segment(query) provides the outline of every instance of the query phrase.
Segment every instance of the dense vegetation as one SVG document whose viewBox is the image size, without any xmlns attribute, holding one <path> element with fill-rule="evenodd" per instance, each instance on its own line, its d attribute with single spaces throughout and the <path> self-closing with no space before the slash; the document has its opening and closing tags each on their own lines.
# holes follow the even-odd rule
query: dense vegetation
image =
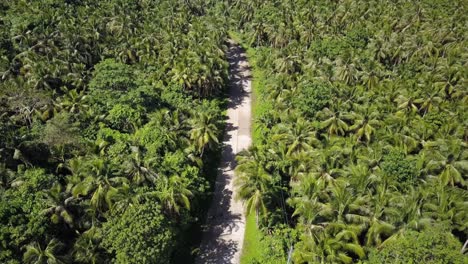
<svg viewBox="0 0 468 264">
<path fill-rule="evenodd" d="M 148 0 L 18 0 L 0 2 L 0 263 L 177 263 L 191 248 L 190 234 L 202 218 L 209 198 L 223 127 L 223 94 L 227 73 L 224 43 L 230 16 L 231 26 L 249 48 L 252 62 L 264 78 L 256 88 L 254 147 L 238 156 L 236 184 L 249 212 L 254 215 L 262 234 L 262 254 L 254 263 L 284 263 L 289 255 L 295 263 L 468 263 L 462 247 L 468 236 L 468 174 L 467 13 L 467 1 L 429 0 L 412 1 L 292 0 L 271 1 L 251 0 L 222 1 Z"/>
<path fill-rule="evenodd" d="M 188 248 L 188 229 L 200 221 L 208 197 L 218 150 L 218 141 L 223 125 L 222 97 L 227 75 L 227 65 L 224 54 L 225 18 L 216 15 L 217 2 L 170 0 L 153 1 L 137 0 L 71 1 L 45 0 L 0 2 L 0 263 L 170 263 L 183 254 L 181 249 Z"/>
<path fill-rule="evenodd" d="M 467 86 L 467 1 L 426 0 L 416 1 L 306 1 L 300 0 L 266 1 L 238 0 L 233 3 L 232 11 L 233 21 L 244 42 L 252 52 L 251 60 L 264 77 L 256 87 L 254 146 L 238 157 L 237 185 L 240 189 L 239 196 L 246 201 L 248 211 L 256 215 L 259 228 L 263 230 L 265 253 L 251 262 L 260 263 L 285 263 L 289 252 L 294 263 L 467 263 L 468 257 L 460 252 L 468 234 L 467 177 L 468 173 Z"/>
</svg>

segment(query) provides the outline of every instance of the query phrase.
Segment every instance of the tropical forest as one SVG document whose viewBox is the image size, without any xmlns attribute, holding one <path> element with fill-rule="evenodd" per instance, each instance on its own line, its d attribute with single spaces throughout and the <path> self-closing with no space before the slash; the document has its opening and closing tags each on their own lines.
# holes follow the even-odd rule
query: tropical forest
<svg viewBox="0 0 468 264">
<path fill-rule="evenodd" d="M 0 0 L 0 264 L 107 264 L 185 264 L 193 263 L 272 264 L 294 263 L 329 264 L 468 264 L 468 1 L 461 0 L 70 0 Z"/>
</svg>

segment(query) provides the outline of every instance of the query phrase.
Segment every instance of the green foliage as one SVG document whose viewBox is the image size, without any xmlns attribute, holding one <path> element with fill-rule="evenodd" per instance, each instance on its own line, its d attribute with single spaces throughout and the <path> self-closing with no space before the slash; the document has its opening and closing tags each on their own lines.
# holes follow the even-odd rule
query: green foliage
<svg viewBox="0 0 468 264">
<path fill-rule="evenodd" d="M 118 158 L 121 154 L 129 152 L 128 145 L 129 140 L 130 142 L 130 135 L 104 126 L 102 126 L 97 133 L 96 143 L 102 154 L 107 154 L 114 158 Z"/>
<path fill-rule="evenodd" d="M 108 112 L 110 113 L 106 116 L 106 120 L 109 121 L 111 127 L 123 131 L 134 131 L 136 127 L 139 127 L 143 120 L 141 108 L 137 109 L 129 105 L 117 104 L 112 107 L 112 109 Z"/>
<path fill-rule="evenodd" d="M 389 151 L 391 152 L 384 156 L 384 160 L 381 165 L 381 167 L 385 177 L 392 181 L 396 181 L 397 184 L 403 188 L 413 186 L 416 181 L 417 174 L 417 170 L 414 161 L 408 159 L 403 153 L 396 151 Z"/>
<path fill-rule="evenodd" d="M 328 37 L 318 41 L 314 41 L 310 49 L 314 55 L 315 58 L 325 57 L 329 58 L 334 59 L 350 50 L 351 46 L 347 41 L 343 41 L 343 39 L 328 38 Z"/>
<path fill-rule="evenodd" d="M 400 234 L 394 239 L 387 242 L 379 249 L 372 250 L 366 263 L 389 263 L 396 264 L 417 263 L 440 264 L 447 263 L 462 264 L 468 262 L 468 256 L 461 254 L 460 250 L 462 247 L 461 243 L 451 234 L 446 231 L 448 230 L 435 226 L 421 232 L 413 231 L 407 231 Z"/>
<path fill-rule="evenodd" d="M 34 239 L 42 240 L 47 233 L 51 231 L 51 227 L 47 215 L 43 213 L 47 207 L 44 197 L 45 191 L 52 186 L 54 179 L 52 175 L 46 173 L 41 169 L 29 169 L 15 175 L 15 178 L 9 184 L 16 187 L 0 192 L 0 198 L 5 202 L 0 202 L 0 221 L 3 223 L 0 228 L 0 261 L 5 262 L 12 261 L 21 259 L 22 254 L 20 248 Z"/>
<path fill-rule="evenodd" d="M 171 252 L 174 250 L 176 230 L 172 225 L 163 215 L 159 206 L 153 201 L 145 201 L 144 203 L 138 204 L 134 204 L 130 206 L 121 214 L 113 216 L 113 219 L 104 225 L 104 233 L 102 245 L 110 253 L 115 254 L 116 258 L 114 263 L 170 263 Z"/>
<path fill-rule="evenodd" d="M 296 232 L 294 262 L 351 263 L 366 259 L 366 253 L 385 247 L 401 232 L 428 241 L 410 230 L 421 230 L 430 223 L 447 223 L 451 230 L 440 231 L 442 237 L 452 232 L 461 240 L 467 236 L 466 145 L 466 77 L 465 2 L 444 0 L 412 2 L 404 1 L 235 1 L 231 3 L 215 1 L 148 1 L 126 0 L 34 1 L 2 1 L 0 7 L 0 262 L 45 261 L 63 260 L 85 263 L 119 263 L 171 262 L 173 248 L 180 244 L 178 233 L 200 218 L 200 208 L 209 194 L 209 175 L 223 129 L 222 102 L 216 98 L 224 92 L 228 66 L 224 55 L 228 18 L 236 26 L 242 39 L 252 45 L 248 50 L 254 77 L 254 148 L 239 158 L 237 186 L 241 187 L 240 198 L 248 201 L 249 212 L 256 212 L 258 226 L 277 236 L 280 223 L 289 223 Z M 284 259 L 287 249 L 282 238 L 273 237 L 266 248 L 272 249 L 258 260 L 264 263 L 273 261 L 268 255 Z M 421 246 L 410 250 L 417 256 L 426 252 Z M 443 257 L 456 261 L 455 255 L 445 252 Z M 103 225 L 109 237 L 99 234 Z M 100 247 L 102 238 L 109 253 Z"/>
<path fill-rule="evenodd" d="M 281 224 L 289 224 L 299 233 L 294 243 L 293 262 L 298 263 L 358 263 L 366 258 L 369 252 L 383 247 L 401 233 L 424 229 L 431 223 L 447 223 L 450 228 L 441 234 L 454 233 L 459 241 L 466 241 L 466 209 L 466 158 L 466 92 L 464 88 L 466 55 L 463 25 L 466 5 L 460 1 L 437 0 L 414 3 L 403 1 L 247 1 L 239 0 L 231 5 L 232 25 L 238 31 L 233 36 L 244 43 L 253 69 L 254 149 L 262 148 L 261 155 L 255 151 L 240 154 L 237 174 L 241 187 L 242 199 L 259 214 L 258 224 L 268 235 Z M 267 263 L 275 261 L 265 255 L 260 262 Z M 392 262 L 377 259 L 371 263 Z"/>
<path fill-rule="evenodd" d="M 316 113 L 324 108 L 329 105 L 331 97 L 331 88 L 327 85 L 323 83 L 317 82 L 308 83 L 306 82 L 298 87 L 299 91 L 297 95 L 292 100 L 292 104 L 305 116 L 309 118 L 314 118 Z"/>
<path fill-rule="evenodd" d="M 187 245 L 177 233 L 183 230 L 195 229 L 210 190 L 212 177 L 208 172 L 216 157 L 223 124 L 220 95 L 224 89 L 228 65 L 224 56 L 225 19 L 217 14 L 224 6 L 214 1 L 207 2 L 114 0 L 90 1 L 2 1 L 0 8 L 0 196 L 0 263 L 60 263 L 164 263 L 173 261 L 172 250 L 177 245 Z M 101 247 L 104 225 L 111 239 L 104 240 L 109 254 Z M 50 180 L 45 184 L 34 186 L 34 178 Z M 130 229 L 126 229 L 134 214 L 139 214 Z M 151 204 L 140 204 L 145 199 L 151 199 Z"/>
<path fill-rule="evenodd" d="M 261 242 L 262 233 L 256 223 L 256 215 L 251 214 L 246 217 L 246 225 L 244 235 L 243 248 L 240 261 L 241 264 L 247 264 L 262 256 L 263 250 L 261 250 L 265 247 L 262 247 Z"/>
<path fill-rule="evenodd" d="M 261 246 L 263 250 L 261 257 L 254 260 L 252 263 L 269 263 L 273 264 L 278 263 L 283 263 L 287 262 L 288 256 L 289 251 L 291 250 L 292 242 L 296 240 L 295 234 L 295 230 L 282 227 L 276 227 L 270 234 L 266 235 L 262 235 L 261 240 Z"/>
<path fill-rule="evenodd" d="M 119 91 L 125 91 L 130 90 L 135 87 L 136 83 L 135 84 L 134 74 L 130 66 L 119 62 L 117 62 L 113 59 L 106 59 L 95 65 L 94 68 L 93 78 L 91 80 L 89 84 L 90 89 L 97 90 L 106 91 L 110 90 Z"/>
<path fill-rule="evenodd" d="M 353 28 L 347 32 L 346 37 L 346 42 L 352 47 L 357 49 L 361 48 L 365 48 L 369 41 L 372 36 L 367 28 L 363 25 L 364 26 L 360 27 Z"/>
</svg>

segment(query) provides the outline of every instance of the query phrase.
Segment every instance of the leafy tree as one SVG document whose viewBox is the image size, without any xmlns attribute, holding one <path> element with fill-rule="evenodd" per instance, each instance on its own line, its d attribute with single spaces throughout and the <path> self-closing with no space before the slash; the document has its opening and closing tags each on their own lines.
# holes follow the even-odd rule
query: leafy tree
<svg viewBox="0 0 468 264">
<path fill-rule="evenodd" d="M 124 104 L 116 104 L 110 110 L 106 118 L 109 122 L 111 127 L 121 131 L 127 132 L 131 132 L 136 130 L 140 125 L 142 123 L 143 117 L 142 109 L 136 109 L 130 105 Z"/>
<path fill-rule="evenodd" d="M 422 262 L 427 263 L 466 263 L 468 257 L 460 253 L 461 243 L 451 234 L 439 226 L 434 226 L 429 229 L 421 232 L 413 231 L 407 231 L 402 233 L 398 237 L 383 244 L 381 248 L 373 250 L 370 254 L 367 263 L 418 263 Z"/>
<path fill-rule="evenodd" d="M 5 262 L 12 261 L 21 259 L 23 252 L 19 249 L 33 241 L 33 239 L 42 239 L 51 229 L 49 217 L 43 212 L 47 207 L 44 197 L 45 193 L 44 191 L 51 187 L 54 180 L 52 175 L 46 173 L 41 169 L 30 169 L 25 171 L 20 172 L 12 183 L 14 187 L 0 192 L 0 196 L 5 203 L 0 203 L 0 220 L 3 224 L 0 228 L 0 237 L 3 241 L 0 244 L 0 261 Z M 25 224 L 18 225 L 18 221 Z"/>
<path fill-rule="evenodd" d="M 304 81 L 304 83 L 299 86 L 299 94 L 292 98 L 292 104 L 300 111 L 306 116 L 310 118 L 314 118 L 317 112 L 328 106 L 330 102 L 331 96 L 331 90 L 329 86 L 324 83 L 318 82 L 311 82 L 311 83 Z"/>
<path fill-rule="evenodd" d="M 170 221 L 164 217 L 158 204 L 148 200 L 142 203 L 138 203 L 128 207 L 123 213 L 115 216 L 108 222 L 104 224 L 103 238 L 102 245 L 109 253 L 114 254 L 116 263 L 170 263 L 170 257 L 175 245 L 174 240 L 176 234 L 176 230 Z"/>
<path fill-rule="evenodd" d="M 381 165 L 384 175 L 389 179 L 395 181 L 403 188 L 413 185 L 416 180 L 416 174 L 417 176 L 416 168 L 414 162 L 413 162 L 406 158 L 404 154 L 396 150 L 392 151 L 384 157 L 384 160 Z"/>
<path fill-rule="evenodd" d="M 94 73 L 90 83 L 90 89 L 97 90 L 101 90 L 102 92 L 109 91 L 126 91 L 131 89 L 135 87 L 135 82 L 132 69 L 127 65 L 120 63 L 113 59 L 107 59 L 95 65 L 94 69 Z"/>
</svg>

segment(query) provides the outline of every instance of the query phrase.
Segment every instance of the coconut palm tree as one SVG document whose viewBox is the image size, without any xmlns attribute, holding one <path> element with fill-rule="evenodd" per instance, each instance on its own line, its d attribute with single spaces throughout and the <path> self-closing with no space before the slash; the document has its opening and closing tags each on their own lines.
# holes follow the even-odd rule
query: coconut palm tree
<svg viewBox="0 0 468 264">
<path fill-rule="evenodd" d="M 202 158 L 204 152 L 206 148 L 213 149 L 219 142 L 218 138 L 220 132 L 217 126 L 213 117 L 205 113 L 196 113 L 192 122 L 192 128 L 190 134 L 190 139 L 193 140 L 194 144 L 199 152 Z"/>
<path fill-rule="evenodd" d="M 393 194 L 390 192 L 385 184 L 380 184 L 376 189 L 376 195 L 371 196 L 371 199 L 369 211 L 367 217 L 359 219 L 368 227 L 366 234 L 366 246 L 370 246 L 372 245 L 379 246 L 384 240 L 392 235 L 395 231 L 395 226 L 384 219 L 386 212 L 392 209 L 387 205 Z"/>
<path fill-rule="evenodd" d="M 424 217 L 433 219 L 438 222 L 446 222 L 454 229 L 460 231 L 466 230 L 466 217 L 467 207 L 466 200 L 468 197 L 466 191 L 448 186 L 444 186 L 439 184 L 433 184 L 427 187 L 427 201 L 422 205 Z"/>
<path fill-rule="evenodd" d="M 139 147 L 132 147 L 133 154 L 125 163 L 125 172 L 129 177 L 132 181 L 138 185 L 141 185 L 147 183 L 151 185 L 155 184 L 158 177 L 157 173 L 152 170 L 150 163 L 152 162 L 143 160 L 141 151 Z"/>
<path fill-rule="evenodd" d="M 375 133 L 376 127 L 380 125 L 379 117 L 380 115 L 378 111 L 374 108 L 370 108 L 362 109 L 361 107 L 357 107 L 358 113 L 351 114 L 353 121 L 353 125 L 349 126 L 348 129 L 350 131 L 354 131 L 355 136 L 358 141 L 364 138 L 367 142 L 371 142 L 371 136 Z"/>
<path fill-rule="evenodd" d="M 101 263 L 105 260 L 104 255 L 102 248 L 100 248 L 99 244 L 101 241 L 102 233 L 100 229 L 94 226 L 88 230 L 82 233 L 78 238 L 74 245 L 72 254 L 73 260 L 79 263 L 87 263 L 96 264 Z"/>
<path fill-rule="evenodd" d="M 265 216 L 268 212 L 265 201 L 268 199 L 268 192 L 272 191 L 272 176 L 267 171 L 264 166 L 265 164 L 260 152 L 257 148 L 250 148 L 249 150 L 239 155 L 236 159 L 238 164 L 235 170 L 237 176 L 233 182 L 237 189 L 237 198 L 243 200 L 246 206 L 247 215 L 255 211 L 256 217 L 256 222 L 258 227 L 260 216 Z"/>
<path fill-rule="evenodd" d="M 328 135 L 330 136 L 335 135 L 339 135 L 344 136 L 347 131 L 348 131 L 349 127 L 348 125 L 343 118 L 343 115 L 338 112 L 332 112 L 330 109 L 326 108 L 316 115 L 326 120 L 321 121 L 320 125 L 322 129 L 326 129 Z"/>
<path fill-rule="evenodd" d="M 275 135 L 272 138 L 273 140 L 281 142 L 287 146 L 288 148 L 286 155 L 290 155 L 300 153 L 298 152 L 308 151 L 312 149 L 312 145 L 320 143 L 316 138 L 315 132 L 313 126 L 308 122 L 301 118 L 300 118 L 290 126 L 280 124 L 279 129 L 281 134 Z"/>
<path fill-rule="evenodd" d="M 164 209 L 171 215 L 175 214 L 176 215 L 180 214 L 181 208 L 186 208 L 184 209 L 190 210 L 190 198 L 194 195 L 188 188 L 187 183 L 185 179 L 179 176 L 172 176 L 170 177 L 163 177 L 158 181 L 157 190 L 154 194 L 158 200 L 162 203 Z"/>
<path fill-rule="evenodd" d="M 441 184 L 454 186 L 456 184 L 465 185 L 465 178 L 461 175 L 465 175 L 468 171 L 468 163 L 467 161 L 468 153 L 463 149 L 464 143 L 457 139 L 447 140 L 443 140 L 438 140 L 424 143 L 424 150 L 430 159 L 427 165 L 429 172 L 437 174 L 438 179 Z"/>
<path fill-rule="evenodd" d="M 364 249 L 359 245 L 358 238 L 359 230 L 355 227 L 342 224 L 333 223 L 328 225 L 326 228 L 317 232 L 311 236 L 303 236 L 300 242 L 295 246 L 294 261 L 298 263 L 352 263 L 356 259 L 362 258 L 366 255 Z"/>
<path fill-rule="evenodd" d="M 50 216 L 51 221 L 56 224 L 62 222 L 66 224 L 71 227 L 75 226 L 74 225 L 75 217 L 72 212 L 72 207 L 74 202 L 77 200 L 69 194 L 70 193 L 65 192 L 60 184 L 57 183 L 52 186 L 52 188 L 44 193 L 45 198 L 45 202 L 48 208 L 44 210 L 43 213 Z"/>
<path fill-rule="evenodd" d="M 78 91 L 75 89 L 68 90 L 64 88 L 65 95 L 62 97 L 57 98 L 55 104 L 56 108 L 65 110 L 66 111 L 70 113 L 77 114 L 77 113 L 86 112 L 86 111 L 89 107 L 89 106 L 86 101 L 87 101 L 88 96 L 86 95 L 84 90 Z"/>
<path fill-rule="evenodd" d="M 23 256 L 24 263 L 31 264 L 61 264 L 68 263 L 61 258 L 63 257 L 58 256 L 57 253 L 64 245 L 56 239 L 51 239 L 48 243 L 44 249 L 39 242 L 35 242 L 26 246 L 26 250 Z"/>
<path fill-rule="evenodd" d="M 91 209 L 94 212 L 102 214 L 111 209 L 115 201 L 121 199 L 123 194 L 129 189 L 128 180 L 124 177 L 114 176 L 109 161 L 96 158 L 90 162 L 90 166 L 79 176 L 83 177 L 81 181 L 74 185 L 71 189 L 72 197 L 84 197 L 89 198 Z"/>
</svg>

